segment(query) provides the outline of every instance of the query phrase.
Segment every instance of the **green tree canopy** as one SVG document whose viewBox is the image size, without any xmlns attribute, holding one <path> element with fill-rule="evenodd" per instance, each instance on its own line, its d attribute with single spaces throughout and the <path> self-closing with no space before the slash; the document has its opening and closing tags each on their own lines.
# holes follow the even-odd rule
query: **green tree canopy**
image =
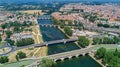
<svg viewBox="0 0 120 67">
<path fill-rule="evenodd" d="M 102 47 L 98 49 L 95 55 L 96 58 L 100 59 L 104 57 L 106 52 L 106 49 L 103 47 Z"/>
<path fill-rule="evenodd" d="M 9 61 L 8 57 L 6 56 L 1 56 L 0 59 L 0 63 L 5 63 Z"/>
<path fill-rule="evenodd" d="M 90 44 L 90 43 L 89 39 L 84 36 L 80 36 L 78 39 L 78 44 L 82 47 L 84 48 Z"/>
<path fill-rule="evenodd" d="M 64 29 L 65 33 L 69 35 L 70 36 L 72 36 L 73 31 L 72 31 L 70 27 L 64 27 Z"/>
<path fill-rule="evenodd" d="M 10 38 L 10 37 L 12 34 L 13 33 L 9 30 L 5 31 L 5 32 L 8 38 Z"/>
<path fill-rule="evenodd" d="M 43 58 L 41 62 L 41 67 L 51 67 L 53 64 L 53 60 L 45 58 Z"/>
<path fill-rule="evenodd" d="M 1 25 L 2 29 L 8 28 L 7 27 L 8 25 L 9 24 L 5 23 Z"/>
<path fill-rule="evenodd" d="M 0 43 L 2 41 L 2 37 L 0 35 Z"/>
<path fill-rule="evenodd" d="M 18 52 L 16 57 L 19 56 L 17 57 L 21 59 L 26 58 L 26 54 L 24 52 L 20 51 Z M 18 59 L 17 58 L 17 60 L 18 60 Z"/>
</svg>

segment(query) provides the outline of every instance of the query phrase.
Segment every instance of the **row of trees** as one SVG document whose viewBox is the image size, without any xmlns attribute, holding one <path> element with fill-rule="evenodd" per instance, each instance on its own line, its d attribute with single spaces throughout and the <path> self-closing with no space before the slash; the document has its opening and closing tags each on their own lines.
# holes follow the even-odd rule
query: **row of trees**
<svg viewBox="0 0 120 67">
<path fill-rule="evenodd" d="M 70 27 L 64 27 L 64 29 L 65 33 L 69 35 L 70 36 L 72 36 L 73 32 Z"/>
<path fill-rule="evenodd" d="M 75 20 L 73 24 L 73 21 L 69 20 L 58 20 L 54 18 L 52 18 L 52 20 L 53 24 L 58 25 L 62 28 L 64 28 L 66 26 L 73 26 L 78 29 L 81 30 L 83 28 L 83 24 L 79 21 L 77 21 Z M 64 23 L 67 22 L 69 23 Z"/>
<path fill-rule="evenodd" d="M 108 38 L 110 37 L 106 37 L 102 38 L 93 38 L 93 45 L 98 44 L 118 44 L 120 42 L 120 38 L 116 37 Z"/>
<path fill-rule="evenodd" d="M 104 48 L 102 47 L 98 49 L 95 55 L 96 58 L 98 59 L 102 59 L 103 60 L 103 64 L 107 65 L 105 64 L 107 64 L 108 67 L 119 67 L 120 65 L 120 61 L 119 63 L 120 59 L 120 53 L 117 49 L 114 51 L 108 51 Z"/>
<path fill-rule="evenodd" d="M 16 42 L 16 46 L 20 47 L 21 46 L 25 46 L 29 45 L 34 44 L 34 40 L 31 38 L 26 38 L 24 39 L 19 40 Z"/>
<path fill-rule="evenodd" d="M 108 24 L 104 24 L 100 23 L 96 25 L 99 27 L 110 28 L 119 28 L 119 26 L 115 25 L 112 26 Z"/>
</svg>

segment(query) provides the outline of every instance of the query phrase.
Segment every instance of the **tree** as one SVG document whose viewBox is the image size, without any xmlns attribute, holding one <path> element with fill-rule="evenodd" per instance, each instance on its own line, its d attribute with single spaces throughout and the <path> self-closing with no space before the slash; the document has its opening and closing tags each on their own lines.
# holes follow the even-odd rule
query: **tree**
<svg viewBox="0 0 120 67">
<path fill-rule="evenodd" d="M 19 57 L 20 56 L 16 55 L 16 60 L 19 61 Z"/>
<path fill-rule="evenodd" d="M 105 64 L 110 62 L 110 61 L 114 55 L 112 55 L 114 54 L 110 52 L 106 52 L 105 57 L 104 55 L 103 61 Z"/>
<path fill-rule="evenodd" d="M 68 25 L 70 26 L 74 25 L 73 24 L 71 20 L 68 20 Z"/>
<path fill-rule="evenodd" d="M 20 33 L 19 32 L 20 28 L 17 26 L 14 27 L 14 32 Z"/>
<path fill-rule="evenodd" d="M 0 43 L 2 40 L 1 35 L 0 37 Z"/>
<path fill-rule="evenodd" d="M 104 58 L 106 51 L 107 50 L 103 47 L 102 47 L 98 49 L 95 55 L 95 57 L 99 59 Z"/>
<path fill-rule="evenodd" d="M 101 40 L 100 38 L 93 38 L 93 45 L 100 44 Z"/>
<path fill-rule="evenodd" d="M 0 63 L 5 63 L 9 61 L 8 57 L 6 56 L 1 56 L 0 59 Z"/>
<path fill-rule="evenodd" d="M 117 47 L 114 53 L 114 56 L 118 56 L 119 52 L 118 53 Z"/>
<path fill-rule="evenodd" d="M 2 29 L 3 29 L 7 28 L 8 24 L 6 23 L 1 25 Z"/>
<path fill-rule="evenodd" d="M 53 60 L 45 58 L 43 58 L 41 62 L 41 67 L 51 67 L 53 64 Z"/>
<path fill-rule="evenodd" d="M 64 22 L 60 22 L 59 24 L 61 28 L 64 28 L 65 25 Z"/>
<path fill-rule="evenodd" d="M 80 36 L 78 39 L 78 44 L 82 47 L 84 48 L 90 44 L 90 43 L 89 39 L 84 36 Z"/>
<path fill-rule="evenodd" d="M 15 41 L 10 39 L 7 40 L 10 45 L 14 46 Z"/>
<path fill-rule="evenodd" d="M 65 33 L 69 35 L 70 36 L 72 36 L 73 31 L 72 31 L 70 27 L 64 27 L 64 29 Z"/>
<path fill-rule="evenodd" d="M 19 58 L 21 59 L 26 58 L 26 54 L 21 51 L 20 50 L 17 54 L 16 58 L 18 61 L 17 57 L 18 55 L 18 59 Z"/>
<path fill-rule="evenodd" d="M 12 34 L 13 33 L 9 30 L 8 30 L 5 32 L 8 38 L 10 38 L 10 37 Z"/>
<path fill-rule="evenodd" d="M 117 56 L 113 56 L 115 57 L 112 57 L 111 61 L 110 59 L 109 67 L 119 67 L 118 64 L 119 64 L 118 61 L 119 63 L 119 58 Z"/>
</svg>

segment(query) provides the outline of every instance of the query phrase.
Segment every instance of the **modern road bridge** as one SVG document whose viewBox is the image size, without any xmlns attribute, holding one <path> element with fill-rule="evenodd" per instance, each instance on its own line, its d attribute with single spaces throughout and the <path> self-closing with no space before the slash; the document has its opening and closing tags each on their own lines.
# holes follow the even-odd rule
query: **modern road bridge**
<svg viewBox="0 0 120 67">
<path fill-rule="evenodd" d="M 70 38 L 72 39 L 67 39 L 57 40 L 46 42 L 39 44 L 35 44 L 35 47 L 48 46 L 55 44 L 61 43 L 65 43 L 64 44 L 68 42 L 73 42 L 78 40 L 78 38 Z"/>
<path fill-rule="evenodd" d="M 66 39 L 58 40 L 50 41 L 38 44 L 33 44 L 26 46 L 19 47 L 13 46 L 10 47 L 11 49 L 8 53 L 4 54 L 0 54 L 0 56 L 7 55 L 10 53 L 15 51 L 18 50 L 31 47 L 35 47 L 36 49 L 36 47 L 49 46 L 55 44 L 62 43 L 66 44 L 65 43 L 77 41 L 79 39 L 77 38 L 72 38 L 70 39 Z M 7 47 L 9 46 L 6 46 L 3 48 Z"/>
</svg>

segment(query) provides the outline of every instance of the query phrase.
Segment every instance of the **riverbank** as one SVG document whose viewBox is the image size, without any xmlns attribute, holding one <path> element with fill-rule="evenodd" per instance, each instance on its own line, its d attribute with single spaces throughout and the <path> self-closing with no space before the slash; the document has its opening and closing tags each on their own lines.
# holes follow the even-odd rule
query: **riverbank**
<svg viewBox="0 0 120 67">
<path fill-rule="evenodd" d="M 70 36 L 65 33 L 63 29 L 58 26 L 57 28 L 63 33 L 64 33 L 67 38 L 72 38 Z"/>
<path fill-rule="evenodd" d="M 94 57 L 94 53 L 90 53 L 89 56 L 93 59 L 103 67 L 107 67 L 106 66 L 102 64 L 102 60 L 98 60 Z"/>
<path fill-rule="evenodd" d="M 33 29 L 33 33 L 35 44 L 39 44 L 44 42 L 43 38 L 42 37 L 42 36 L 39 25 L 37 19 L 36 19 L 34 23 L 35 23 Z M 46 46 L 44 47 L 40 47 L 34 52 L 33 56 L 36 57 L 42 57 L 47 55 L 47 47 Z"/>
</svg>

